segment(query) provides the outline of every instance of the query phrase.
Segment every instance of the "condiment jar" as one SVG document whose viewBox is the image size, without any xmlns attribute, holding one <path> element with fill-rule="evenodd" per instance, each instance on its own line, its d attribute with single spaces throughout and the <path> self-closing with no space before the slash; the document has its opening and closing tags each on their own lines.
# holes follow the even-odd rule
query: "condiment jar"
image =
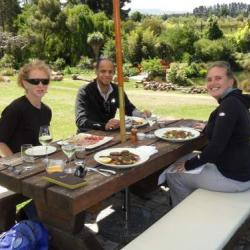
<svg viewBox="0 0 250 250">
<path fill-rule="evenodd" d="M 138 139 L 137 136 L 137 128 L 136 127 L 132 127 L 131 131 L 130 138 L 132 144 L 136 144 Z"/>
</svg>

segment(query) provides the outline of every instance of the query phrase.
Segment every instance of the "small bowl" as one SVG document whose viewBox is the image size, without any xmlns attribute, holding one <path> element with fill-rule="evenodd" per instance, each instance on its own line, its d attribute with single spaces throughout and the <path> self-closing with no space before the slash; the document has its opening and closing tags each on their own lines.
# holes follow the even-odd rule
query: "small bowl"
<svg viewBox="0 0 250 250">
<path fill-rule="evenodd" d="M 145 133 L 137 133 L 137 136 L 138 140 L 144 140 L 146 137 Z"/>
<path fill-rule="evenodd" d="M 46 172 L 49 174 L 57 172 L 63 172 L 65 167 L 65 161 L 60 159 L 49 159 L 48 162 L 46 169 Z"/>
</svg>

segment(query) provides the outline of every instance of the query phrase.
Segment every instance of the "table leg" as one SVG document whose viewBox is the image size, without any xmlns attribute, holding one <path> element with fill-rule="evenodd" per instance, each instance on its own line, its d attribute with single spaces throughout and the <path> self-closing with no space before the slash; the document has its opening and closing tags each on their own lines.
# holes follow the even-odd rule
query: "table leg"
<svg viewBox="0 0 250 250">
<path fill-rule="evenodd" d="M 58 210 L 48 208 L 40 205 L 36 203 L 37 212 L 40 219 L 48 229 L 51 236 L 51 240 L 50 244 L 52 247 L 52 249 L 59 250 L 67 250 L 71 249 L 78 250 L 90 250 L 94 249 L 99 250 L 103 249 L 99 242 L 97 240 L 94 234 L 87 231 L 84 227 L 85 214 L 82 212 L 76 215 L 74 215 L 67 213 L 62 209 Z"/>
</svg>

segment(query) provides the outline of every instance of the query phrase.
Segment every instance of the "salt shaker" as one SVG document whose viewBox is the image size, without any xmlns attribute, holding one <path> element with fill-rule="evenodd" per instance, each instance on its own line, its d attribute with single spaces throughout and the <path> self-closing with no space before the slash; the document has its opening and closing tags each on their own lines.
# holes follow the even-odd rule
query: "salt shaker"
<svg viewBox="0 0 250 250">
<path fill-rule="evenodd" d="M 137 128 L 136 127 L 132 127 L 131 132 L 130 139 L 132 144 L 136 144 L 138 139 L 137 136 Z"/>
</svg>

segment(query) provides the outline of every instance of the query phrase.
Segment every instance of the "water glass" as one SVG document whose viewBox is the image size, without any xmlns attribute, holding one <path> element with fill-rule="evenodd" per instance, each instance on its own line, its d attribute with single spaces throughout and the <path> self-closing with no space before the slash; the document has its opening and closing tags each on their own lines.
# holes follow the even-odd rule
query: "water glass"
<svg viewBox="0 0 250 250">
<path fill-rule="evenodd" d="M 34 159 L 35 161 L 33 154 L 32 156 L 33 148 L 32 144 L 22 144 L 21 147 L 21 157 L 23 161 L 23 162 L 28 163 L 34 163 Z M 29 170 L 27 169 L 32 169 L 33 167 L 33 165 L 32 164 L 24 166 L 24 169 Z"/>
</svg>

